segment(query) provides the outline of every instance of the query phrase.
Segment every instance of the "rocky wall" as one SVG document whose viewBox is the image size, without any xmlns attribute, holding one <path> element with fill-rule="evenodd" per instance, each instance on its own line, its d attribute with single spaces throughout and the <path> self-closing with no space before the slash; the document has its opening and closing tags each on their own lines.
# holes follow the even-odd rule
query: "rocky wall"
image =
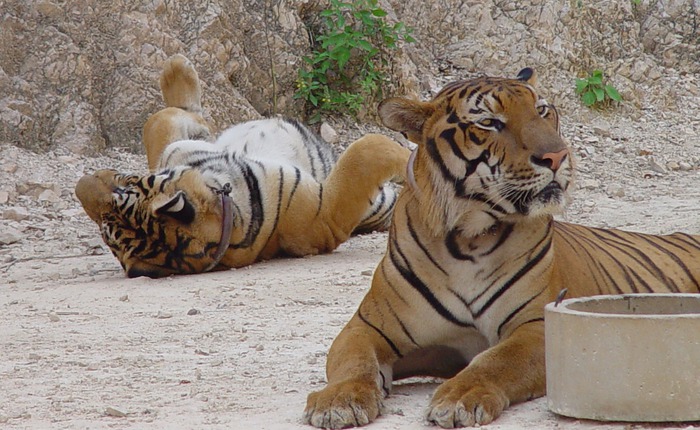
<svg viewBox="0 0 700 430">
<path fill-rule="evenodd" d="M 304 112 L 299 101 L 293 99 L 294 85 L 302 57 L 311 47 L 306 25 L 324 6 L 323 0 L 206 0 L 195 2 L 165 0 L 104 2 L 99 0 L 0 0 L 0 142 L 39 151 L 60 148 L 76 153 L 96 153 L 107 147 L 139 148 L 141 128 L 147 117 L 162 107 L 157 81 L 163 61 L 172 54 L 183 53 L 194 62 L 202 78 L 205 112 L 216 126 L 272 114 L 299 116 Z M 416 96 L 438 90 L 445 80 L 486 74 L 513 75 L 523 66 L 535 67 L 548 95 L 570 115 L 588 115 L 573 93 L 573 80 L 599 67 L 626 98 L 618 114 L 631 115 L 650 106 L 674 111 L 679 106 L 700 105 L 700 0 L 528 0 L 381 0 L 391 19 L 402 21 L 415 29 L 417 43 L 401 47 L 391 65 L 394 92 Z"/>
</svg>

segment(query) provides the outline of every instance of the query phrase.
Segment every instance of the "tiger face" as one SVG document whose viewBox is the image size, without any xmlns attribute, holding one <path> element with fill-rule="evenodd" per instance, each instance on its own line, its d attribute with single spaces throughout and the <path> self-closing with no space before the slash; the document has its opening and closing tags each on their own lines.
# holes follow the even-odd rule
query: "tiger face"
<svg viewBox="0 0 700 430">
<path fill-rule="evenodd" d="M 102 170 L 82 178 L 77 185 L 76 193 L 89 216 L 98 224 L 103 239 L 122 266 L 129 277 L 148 276 L 154 278 L 177 274 L 199 273 L 215 262 L 215 257 L 222 235 L 222 221 L 225 217 L 221 197 L 216 193 L 216 189 L 206 183 L 200 172 L 185 166 L 143 176 L 121 174 L 111 170 Z"/>
<path fill-rule="evenodd" d="M 380 115 L 385 125 L 402 133 L 419 145 L 412 170 L 421 193 L 432 195 L 435 203 L 434 212 L 441 212 L 441 219 L 433 220 L 450 228 L 466 222 L 474 235 L 499 221 L 514 222 L 523 217 L 535 217 L 559 212 L 565 205 L 567 193 L 571 183 L 573 166 L 569 149 L 559 133 L 559 118 L 555 107 L 537 95 L 532 85 L 534 75 L 531 69 L 523 69 L 517 79 L 485 78 L 456 82 L 448 85 L 428 103 L 396 98 L 385 100 L 379 107 Z"/>
</svg>

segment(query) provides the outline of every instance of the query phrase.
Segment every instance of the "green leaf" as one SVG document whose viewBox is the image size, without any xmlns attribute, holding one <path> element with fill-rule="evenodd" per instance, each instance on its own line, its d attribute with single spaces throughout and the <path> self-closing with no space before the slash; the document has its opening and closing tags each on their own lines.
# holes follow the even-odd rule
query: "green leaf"
<svg viewBox="0 0 700 430">
<path fill-rule="evenodd" d="M 622 98 L 616 88 L 615 88 L 611 85 L 605 85 L 604 89 L 609 98 L 613 100 L 618 102 L 622 101 Z"/>
<path fill-rule="evenodd" d="M 593 77 L 599 77 L 602 81 L 603 73 L 601 70 L 597 70 L 597 69 L 593 71 L 591 75 Z"/>
<path fill-rule="evenodd" d="M 588 80 L 589 84 L 593 85 L 598 86 L 602 85 L 602 78 L 603 77 L 599 76 L 592 75 L 592 76 L 588 78 Z"/>
<path fill-rule="evenodd" d="M 326 49 L 330 46 L 341 46 L 345 44 L 347 36 L 343 33 L 339 33 L 326 38 L 322 41 L 322 47 Z"/>
<path fill-rule="evenodd" d="M 358 40 L 355 46 L 366 51 L 370 51 L 371 52 L 374 48 L 371 43 L 370 43 L 365 40 Z"/>
<path fill-rule="evenodd" d="M 591 106 L 596 103 L 596 96 L 594 92 L 589 90 L 585 92 L 582 96 L 582 100 L 586 106 L 590 107 Z"/>
<path fill-rule="evenodd" d="M 337 61 L 339 70 L 342 70 L 347 62 L 349 61 L 351 54 L 350 49 L 344 47 L 340 47 L 336 49 L 331 53 L 331 58 Z"/>
<path fill-rule="evenodd" d="M 318 106 L 318 100 L 316 96 L 310 93 L 308 98 L 311 103 L 315 106 Z"/>
<path fill-rule="evenodd" d="M 592 90 L 594 93 L 596 97 L 597 102 L 602 102 L 604 99 L 605 94 L 603 89 L 601 88 L 599 88 L 595 87 L 597 88 L 592 88 Z"/>
<path fill-rule="evenodd" d="M 576 79 L 575 83 L 576 87 L 576 94 L 580 94 L 584 92 L 588 86 L 588 80 L 586 79 Z"/>
<path fill-rule="evenodd" d="M 384 10 L 380 8 L 377 8 L 371 11 L 372 15 L 376 16 L 377 17 L 382 17 L 387 16 L 388 13 Z"/>
</svg>

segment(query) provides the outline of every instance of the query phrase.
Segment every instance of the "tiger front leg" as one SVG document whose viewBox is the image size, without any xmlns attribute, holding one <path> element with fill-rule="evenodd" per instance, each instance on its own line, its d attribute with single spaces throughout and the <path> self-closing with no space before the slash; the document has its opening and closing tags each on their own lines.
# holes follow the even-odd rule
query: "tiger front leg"
<svg viewBox="0 0 700 430">
<path fill-rule="evenodd" d="M 520 327 L 507 338 L 495 346 L 477 355 L 467 368 L 440 386 L 434 395 L 427 412 L 427 420 L 444 428 L 462 427 L 488 424 L 499 416 L 510 404 L 544 396 L 546 387 L 545 379 L 544 326 L 543 322 L 533 322 Z"/>
<path fill-rule="evenodd" d="M 380 413 L 381 403 L 385 393 L 389 390 L 392 380 L 390 365 L 395 357 L 384 339 L 380 335 L 364 322 L 356 314 L 335 340 L 329 352 L 327 363 L 328 386 L 322 390 L 309 394 L 303 418 L 304 422 L 318 428 L 337 429 L 365 425 L 375 420 Z"/>
</svg>

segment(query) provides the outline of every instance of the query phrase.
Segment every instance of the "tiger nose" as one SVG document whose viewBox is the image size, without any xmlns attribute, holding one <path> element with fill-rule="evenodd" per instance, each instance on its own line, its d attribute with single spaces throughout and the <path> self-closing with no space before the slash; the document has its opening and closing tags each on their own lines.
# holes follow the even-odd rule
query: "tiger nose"
<svg viewBox="0 0 700 430">
<path fill-rule="evenodd" d="M 561 164 L 569 153 L 569 149 L 565 149 L 557 152 L 546 153 L 540 156 L 531 155 L 531 161 L 535 164 L 540 166 L 549 168 L 553 171 L 557 171 Z"/>
</svg>

